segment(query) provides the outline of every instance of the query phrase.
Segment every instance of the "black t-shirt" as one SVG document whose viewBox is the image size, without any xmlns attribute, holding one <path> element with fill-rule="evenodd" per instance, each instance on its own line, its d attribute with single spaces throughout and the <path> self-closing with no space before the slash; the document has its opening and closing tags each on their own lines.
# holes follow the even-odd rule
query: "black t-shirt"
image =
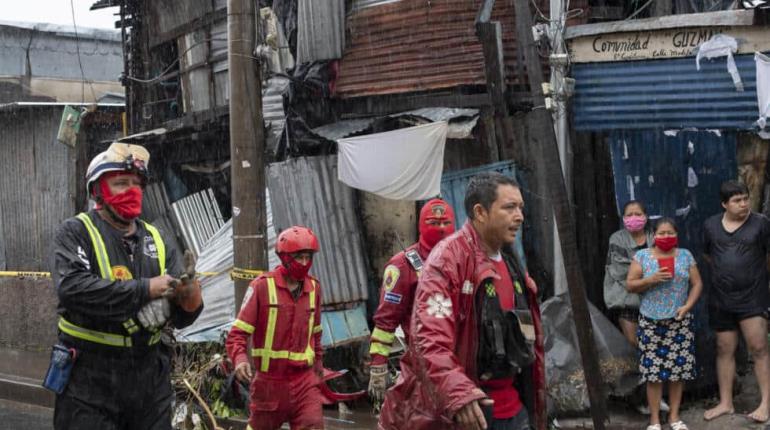
<svg viewBox="0 0 770 430">
<path fill-rule="evenodd" d="M 741 227 L 729 234 L 722 225 L 722 213 L 709 217 L 704 224 L 704 253 L 711 257 L 711 283 L 709 293 L 709 306 L 734 312 L 745 312 L 759 309 L 763 310 L 770 306 L 770 290 L 768 286 L 767 256 L 770 246 L 770 221 L 763 215 L 752 213 Z"/>
</svg>

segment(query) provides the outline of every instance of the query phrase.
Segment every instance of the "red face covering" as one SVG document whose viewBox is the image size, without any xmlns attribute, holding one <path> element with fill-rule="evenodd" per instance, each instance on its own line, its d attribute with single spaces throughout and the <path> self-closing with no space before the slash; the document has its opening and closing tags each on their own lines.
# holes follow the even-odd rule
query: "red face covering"
<svg viewBox="0 0 770 430">
<path fill-rule="evenodd" d="M 455 220 L 453 210 L 445 201 L 438 199 L 434 199 L 426 203 L 421 210 L 419 220 L 420 244 L 428 250 L 432 249 L 436 244 L 444 238 L 452 234 L 455 230 Z M 451 222 L 448 226 L 442 227 L 426 224 L 430 220 L 435 220 L 441 222 Z"/>
<path fill-rule="evenodd" d="M 661 238 L 655 237 L 655 246 L 664 252 L 668 252 L 674 248 L 678 245 L 678 236 L 670 236 L 666 237 L 659 237 Z"/>
<path fill-rule="evenodd" d="M 143 195 L 141 187 L 132 187 L 121 193 L 113 195 L 107 183 L 107 178 L 112 177 L 105 174 L 99 181 L 103 202 L 108 205 L 122 218 L 128 220 L 136 219 L 141 214 L 142 206 L 142 197 Z M 112 176 L 118 176 L 119 172 Z"/>
<path fill-rule="evenodd" d="M 309 271 L 312 266 L 312 259 L 306 266 L 297 261 L 291 254 L 281 253 L 279 257 L 283 264 L 280 268 L 282 273 L 290 277 L 295 280 L 300 281 L 304 280 L 306 278 Z"/>
</svg>

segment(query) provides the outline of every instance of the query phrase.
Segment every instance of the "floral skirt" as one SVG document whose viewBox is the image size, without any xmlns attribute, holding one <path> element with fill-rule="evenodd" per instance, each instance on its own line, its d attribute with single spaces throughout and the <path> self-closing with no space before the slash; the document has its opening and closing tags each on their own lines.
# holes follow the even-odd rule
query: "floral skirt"
<svg viewBox="0 0 770 430">
<path fill-rule="evenodd" d="M 689 313 L 681 322 L 674 319 L 655 320 L 640 316 L 637 334 L 640 355 L 639 366 L 643 382 L 683 381 L 695 379 L 697 370 L 695 364 L 694 317 Z"/>
</svg>

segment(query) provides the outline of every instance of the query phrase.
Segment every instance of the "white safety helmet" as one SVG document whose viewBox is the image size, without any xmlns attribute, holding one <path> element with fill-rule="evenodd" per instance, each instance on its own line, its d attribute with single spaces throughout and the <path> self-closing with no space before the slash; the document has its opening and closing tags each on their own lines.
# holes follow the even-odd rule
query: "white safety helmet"
<svg viewBox="0 0 770 430">
<path fill-rule="evenodd" d="M 122 171 L 136 173 L 145 181 L 147 178 L 147 167 L 149 163 L 149 152 L 143 147 L 138 145 L 118 142 L 113 142 L 106 151 L 100 153 L 94 157 L 87 168 L 86 177 L 86 185 L 88 196 L 92 196 L 92 187 L 105 172 Z"/>
</svg>

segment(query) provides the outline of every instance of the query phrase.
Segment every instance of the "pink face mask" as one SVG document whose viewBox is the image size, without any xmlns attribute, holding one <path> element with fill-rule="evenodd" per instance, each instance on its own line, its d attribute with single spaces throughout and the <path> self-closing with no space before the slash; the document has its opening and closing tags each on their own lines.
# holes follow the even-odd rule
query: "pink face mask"
<svg viewBox="0 0 770 430">
<path fill-rule="evenodd" d="M 637 232 L 643 230 L 646 224 L 647 220 L 646 216 L 641 216 L 634 215 L 628 216 L 623 218 L 624 225 L 626 229 L 630 232 Z"/>
</svg>

